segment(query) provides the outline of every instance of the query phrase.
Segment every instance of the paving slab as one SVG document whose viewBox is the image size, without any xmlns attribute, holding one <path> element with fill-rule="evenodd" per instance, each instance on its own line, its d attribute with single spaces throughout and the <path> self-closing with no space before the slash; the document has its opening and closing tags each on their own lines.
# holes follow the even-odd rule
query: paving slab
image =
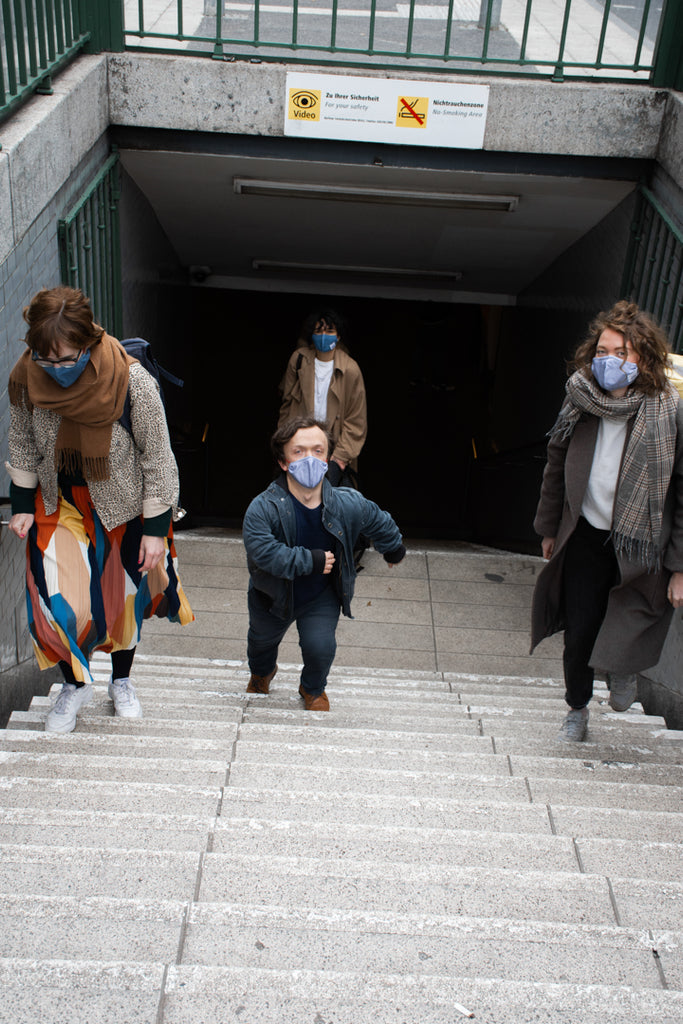
<svg viewBox="0 0 683 1024">
<path fill-rule="evenodd" d="M 0 926 L 3 936 L 3 955 L 10 957 L 50 960 L 56 953 L 74 960 L 96 960 L 117 959 L 124 962 L 175 961 L 180 944 L 181 931 L 188 905 L 186 901 L 132 899 L 85 896 L 60 895 L 4 894 L 0 900 Z"/>
<path fill-rule="evenodd" d="M 202 815 L 216 813 L 221 795 L 220 788 L 202 788 L 177 785 L 128 782 L 124 789 L 116 781 L 82 780 L 62 780 L 39 778 L 0 779 L 0 808 L 11 807 L 32 807 L 66 811 L 77 810 L 87 810 L 131 811 L 167 814 L 173 813 Z"/>
<path fill-rule="evenodd" d="M 66 847 L 16 846 L 4 844 L 1 850 L 0 873 L 2 891 L 31 896 L 73 897 L 96 895 L 147 900 L 177 900 L 192 897 L 200 862 L 199 854 L 189 852 L 89 849 L 86 856 L 79 850 Z"/>
<path fill-rule="evenodd" d="M 49 808 L 19 807 L 0 809 L 0 843 L 78 847 L 113 848 L 182 851 L 201 851 L 205 849 L 215 821 L 215 816 L 198 817 L 180 814 L 142 814 L 131 812 L 91 811 L 70 810 L 67 817 L 62 811 Z"/>
<path fill-rule="evenodd" d="M 596 808 L 553 804 L 549 811 L 556 834 L 569 835 L 579 838 L 614 839 L 622 839 L 639 841 L 666 842 L 679 839 L 680 833 L 680 814 L 676 812 L 659 812 L 627 808 L 605 807 Z"/>
<path fill-rule="evenodd" d="M 73 1024 L 78 1021 L 93 1024 L 111 1024 L 115 1021 L 139 1024 L 156 1024 L 165 967 L 162 963 L 131 964 L 126 961 L 95 961 L 91 960 L 73 961 L 52 958 L 48 960 L 0 958 L 0 987 L 2 991 L 2 1006 L 0 1016 L 1 1024 L 34 1024 L 48 1021 L 52 1024 Z"/>
<path fill-rule="evenodd" d="M 619 807 L 647 811 L 661 811 L 680 812 L 683 805 L 683 789 L 676 786 L 662 786 L 622 783 L 610 783 L 590 780 L 542 778 L 530 775 L 526 777 L 532 800 L 546 804 L 577 804 L 583 806 Z"/>
<path fill-rule="evenodd" d="M 610 880 L 620 924 L 629 927 L 643 927 L 652 930 L 679 930 L 683 921 L 683 883 L 672 881 L 645 881 L 641 878 L 614 877 L 615 872 L 610 874 Z"/>
<path fill-rule="evenodd" d="M 195 786 L 220 786 L 225 782 L 228 760 L 192 760 L 184 761 L 168 758 L 152 758 L 48 752 L 29 753 L 0 751 L 0 777 L 25 778 L 115 781 L 124 788 L 129 782 L 149 781 L 158 784 L 168 783 Z"/>
<path fill-rule="evenodd" d="M 601 873 L 626 878 L 680 882 L 681 878 L 681 866 L 683 862 L 683 842 L 662 842 L 613 839 L 580 838 L 576 840 L 576 847 L 584 870 L 589 873 Z M 683 912 L 680 923 L 683 927 Z"/>
</svg>

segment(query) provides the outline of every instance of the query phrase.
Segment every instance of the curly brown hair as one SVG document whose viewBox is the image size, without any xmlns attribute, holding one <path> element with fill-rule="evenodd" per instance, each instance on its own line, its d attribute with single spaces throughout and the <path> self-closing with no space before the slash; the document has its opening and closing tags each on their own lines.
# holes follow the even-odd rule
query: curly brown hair
<svg viewBox="0 0 683 1024">
<path fill-rule="evenodd" d="M 666 369 L 669 353 L 669 346 L 665 332 L 648 313 L 642 311 L 636 303 L 621 299 L 608 312 L 600 312 L 590 324 L 588 335 L 578 346 L 570 370 L 580 370 L 588 374 L 603 330 L 610 329 L 623 335 L 625 340 L 629 341 L 639 358 L 639 373 L 631 387 L 635 390 L 640 390 L 647 394 L 654 394 L 666 389 Z"/>
<path fill-rule="evenodd" d="M 57 350 L 57 343 L 62 342 L 74 348 L 83 349 L 90 348 L 100 340 L 104 333 L 104 329 L 95 323 L 89 300 L 81 290 L 66 286 L 58 286 L 50 289 L 43 289 L 35 295 L 28 306 L 23 309 L 23 316 L 28 325 L 25 341 L 29 348 L 41 358 L 49 357 L 50 353 Z"/>
</svg>

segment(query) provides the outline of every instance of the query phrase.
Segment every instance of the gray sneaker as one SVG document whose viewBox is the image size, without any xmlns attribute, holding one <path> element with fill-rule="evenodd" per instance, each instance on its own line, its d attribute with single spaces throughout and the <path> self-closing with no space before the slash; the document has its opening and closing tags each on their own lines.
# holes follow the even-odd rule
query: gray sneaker
<svg viewBox="0 0 683 1024">
<path fill-rule="evenodd" d="M 621 676 L 609 674 L 608 681 L 610 690 L 609 703 L 612 709 L 618 712 L 623 712 L 629 709 L 637 697 L 637 678 L 635 674 Z"/>
<path fill-rule="evenodd" d="M 47 715 L 44 731 L 64 734 L 74 730 L 77 718 L 77 714 L 81 707 L 92 699 L 93 689 L 91 684 L 87 684 L 81 687 L 77 687 L 73 684 L 64 682 L 58 698 Z"/>
<path fill-rule="evenodd" d="M 587 707 L 580 709 L 571 709 L 565 718 L 557 739 L 567 742 L 583 742 L 586 736 L 589 716 L 589 711 Z"/>
<path fill-rule="evenodd" d="M 108 694 L 114 704 L 115 716 L 123 718 L 142 718 L 143 714 L 142 709 L 134 688 L 129 678 L 115 680 L 116 682 L 110 681 L 108 688 Z"/>
</svg>

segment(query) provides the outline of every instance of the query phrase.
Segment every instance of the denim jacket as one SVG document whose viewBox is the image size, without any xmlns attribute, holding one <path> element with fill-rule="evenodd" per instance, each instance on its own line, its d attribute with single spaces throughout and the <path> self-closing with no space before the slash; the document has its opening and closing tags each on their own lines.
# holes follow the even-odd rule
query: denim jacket
<svg viewBox="0 0 683 1024">
<path fill-rule="evenodd" d="M 243 536 L 250 575 L 250 586 L 265 594 L 271 601 L 271 613 L 282 619 L 290 618 L 293 610 L 293 579 L 297 576 L 311 574 L 314 569 L 314 555 L 310 549 L 296 546 L 296 521 L 284 474 L 251 502 L 244 517 Z M 322 489 L 323 525 L 330 535 L 330 550 L 334 550 L 336 559 L 332 579 L 345 616 L 351 617 L 350 605 L 354 590 L 356 574 L 353 552 L 354 545 L 361 533 L 372 540 L 376 549 L 390 562 L 399 562 L 405 554 L 400 531 L 390 515 L 356 490 L 342 487 L 334 488 L 324 479 Z"/>
</svg>

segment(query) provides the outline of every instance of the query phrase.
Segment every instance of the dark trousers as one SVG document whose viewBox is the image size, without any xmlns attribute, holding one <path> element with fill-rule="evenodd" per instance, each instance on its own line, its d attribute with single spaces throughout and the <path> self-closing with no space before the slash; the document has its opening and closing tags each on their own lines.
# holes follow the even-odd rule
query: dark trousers
<svg viewBox="0 0 683 1024">
<path fill-rule="evenodd" d="M 264 599 L 258 591 L 252 588 L 248 592 L 249 626 L 247 640 L 247 650 L 249 667 L 252 674 L 263 676 L 270 674 L 276 666 L 279 644 L 292 622 L 296 622 L 303 662 L 303 668 L 300 679 L 303 689 L 316 697 L 323 692 L 336 651 L 336 629 L 340 612 L 340 603 L 331 586 L 313 600 L 295 610 L 291 618 L 283 620 L 271 614 Z"/>
<path fill-rule="evenodd" d="M 596 529 L 581 516 L 566 549 L 563 576 L 563 596 L 566 626 L 564 637 L 564 651 L 563 660 L 566 690 L 565 698 L 570 707 L 578 709 L 586 706 L 592 697 L 594 672 L 589 660 L 606 612 L 610 590 L 619 580 L 619 570 L 609 531 Z"/>
</svg>

